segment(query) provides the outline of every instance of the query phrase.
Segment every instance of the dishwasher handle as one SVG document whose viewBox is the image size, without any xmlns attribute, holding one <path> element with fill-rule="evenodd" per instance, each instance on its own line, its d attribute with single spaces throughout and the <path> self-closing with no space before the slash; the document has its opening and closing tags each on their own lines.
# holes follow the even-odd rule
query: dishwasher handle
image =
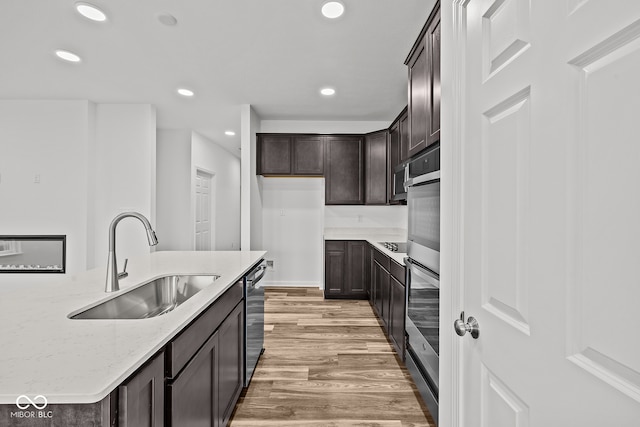
<svg viewBox="0 0 640 427">
<path fill-rule="evenodd" d="M 247 280 L 246 282 L 248 287 L 255 287 L 256 284 L 263 278 L 266 273 L 267 268 L 266 264 L 262 264 L 253 270 L 250 276 L 247 276 Z M 255 276 L 259 274 L 258 278 Z"/>
</svg>

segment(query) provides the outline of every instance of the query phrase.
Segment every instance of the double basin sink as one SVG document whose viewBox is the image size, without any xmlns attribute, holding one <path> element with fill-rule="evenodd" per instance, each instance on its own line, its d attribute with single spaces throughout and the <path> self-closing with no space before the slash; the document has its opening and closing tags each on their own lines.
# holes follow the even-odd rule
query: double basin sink
<svg viewBox="0 0 640 427">
<path fill-rule="evenodd" d="M 158 278 L 136 287 L 113 298 L 75 314 L 70 314 L 68 318 L 75 319 L 143 319 L 156 317 L 171 311 L 202 290 L 214 283 L 221 276 L 217 275 L 171 275 Z"/>
</svg>

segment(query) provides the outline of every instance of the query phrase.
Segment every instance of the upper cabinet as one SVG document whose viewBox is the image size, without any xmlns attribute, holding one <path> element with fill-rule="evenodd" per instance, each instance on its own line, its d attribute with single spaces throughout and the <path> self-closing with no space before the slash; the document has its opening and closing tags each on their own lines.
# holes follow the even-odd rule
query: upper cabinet
<svg viewBox="0 0 640 427">
<path fill-rule="evenodd" d="M 290 175 L 292 170 L 291 165 L 291 136 L 287 135 L 258 135 L 257 142 L 257 173 L 265 175 Z"/>
<path fill-rule="evenodd" d="M 350 136 L 327 136 L 325 147 L 325 205 L 333 205 L 364 204 L 364 139 L 360 136 Z"/>
<path fill-rule="evenodd" d="M 257 174 L 268 176 L 286 176 L 290 175 L 305 176 L 322 176 L 324 172 L 324 141 L 322 136 L 312 135 L 268 134 L 258 134 L 257 143 Z"/>
<path fill-rule="evenodd" d="M 388 171 L 388 130 L 383 130 L 365 135 L 365 204 L 370 205 L 376 204 L 381 205 L 387 204 L 388 200 L 387 184 L 389 176 Z"/>
<path fill-rule="evenodd" d="M 292 149 L 293 153 L 292 162 L 293 175 L 298 175 L 302 176 L 307 175 L 318 176 L 322 176 L 324 172 L 324 141 L 322 136 L 312 135 L 296 135 L 292 137 Z"/>
<path fill-rule="evenodd" d="M 409 156 L 415 155 L 433 143 L 439 141 L 440 125 L 440 7 L 437 5 L 422 31 L 407 60 L 409 83 L 408 127 L 409 145 Z"/>
</svg>

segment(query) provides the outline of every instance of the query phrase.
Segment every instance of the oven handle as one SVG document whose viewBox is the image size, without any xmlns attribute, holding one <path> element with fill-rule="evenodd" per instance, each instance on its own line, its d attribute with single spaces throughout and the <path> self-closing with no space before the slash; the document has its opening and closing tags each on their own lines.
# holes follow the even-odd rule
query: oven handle
<svg viewBox="0 0 640 427">
<path fill-rule="evenodd" d="M 431 288 L 436 289 L 440 289 L 440 284 L 439 279 L 433 273 L 429 271 L 424 267 L 419 264 L 412 261 L 411 258 L 405 257 L 404 261 L 408 268 L 406 270 L 406 282 L 408 287 L 410 288 L 411 280 L 411 269 L 415 268 L 423 274 L 423 278 L 426 279 L 427 283 L 431 285 Z"/>
</svg>

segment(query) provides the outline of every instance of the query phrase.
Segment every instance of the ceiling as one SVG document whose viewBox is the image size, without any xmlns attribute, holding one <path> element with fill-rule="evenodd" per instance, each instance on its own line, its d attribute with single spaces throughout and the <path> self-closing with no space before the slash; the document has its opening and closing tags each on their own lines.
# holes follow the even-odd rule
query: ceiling
<svg viewBox="0 0 640 427">
<path fill-rule="evenodd" d="M 346 13 L 335 21 L 324 18 L 319 11 L 325 0 L 87 0 L 107 13 L 108 21 L 101 23 L 88 20 L 76 12 L 73 0 L 1 0 L 0 5 L 0 99 L 86 99 L 99 103 L 150 103 L 157 107 L 157 126 L 161 129 L 190 129 L 200 133 L 237 155 L 240 144 L 240 104 L 251 104 L 261 119 L 290 120 L 391 121 L 407 103 L 407 69 L 403 63 L 430 12 L 434 2 L 429 0 L 344 0 Z M 56 48 L 77 52 L 84 59 L 77 64 L 63 62 L 53 55 Z M 179 21 L 174 27 L 161 24 L 157 17 L 167 12 Z M 177 87 L 188 87 L 196 93 L 191 99 L 176 94 Z M 321 96 L 318 91 L 326 85 L 335 88 L 336 94 L 330 97 Z M 236 136 L 225 136 L 226 129 L 236 131 Z"/>
</svg>

